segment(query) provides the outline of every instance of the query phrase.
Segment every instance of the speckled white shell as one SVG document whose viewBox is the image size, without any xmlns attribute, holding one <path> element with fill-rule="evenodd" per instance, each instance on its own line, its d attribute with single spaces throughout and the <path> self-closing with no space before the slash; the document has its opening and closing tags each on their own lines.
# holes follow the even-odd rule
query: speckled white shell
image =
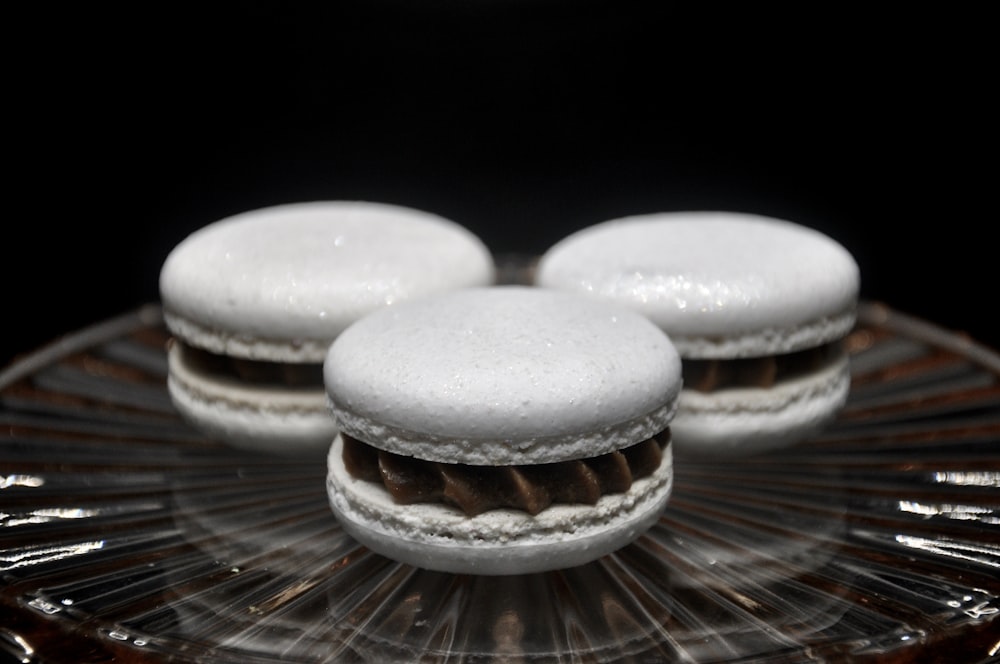
<svg viewBox="0 0 1000 664">
<path fill-rule="evenodd" d="M 483 243 L 468 230 L 442 217 L 398 206 L 358 201 L 316 201 L 263 208 L 230 217 L 198 230 L 177 245 L 165 260 L 160 276 L 160 289 L 166 322 L 173 333 L 189 343 L 214 352 L 255 359 L 321 363 L 331 341 L 352 322 L 373 310 L 416 296 L 453 288 L 492 284 L 495 276 L 493 258 Z"/>
<path fill-rule="evenodd" d="M 832 238 L 795 223 L 754 215 L 723 212 L 689 212 L 642 215 L 612 220 L 583 229 L 555 244 L 541 257 L 536 278 L 538 286 L 578 292 L 618 302 L 640 311 L 667 331 L 682 357 L 703 358 L 733 358 L 792 352 L 842 337 L 853 327 L 860 282 L 859 268 L 850 253 Z"/>
<path fill-rule="evenodd" d="M 573 294 L 529 287 L 499 286 L 438 294 L 377 311 L 348 328 L 332 345 L 324 366 L 324 376 L 333 414 L 341 430 L 386 450 L 430 460 L 486 465 L 552 462 L 606 453 L 644 439 L 664 429 L 673 416 L 680 387 L 680 360 L 668 337 L 646 318 L 624 307 Z"/>
</svg>

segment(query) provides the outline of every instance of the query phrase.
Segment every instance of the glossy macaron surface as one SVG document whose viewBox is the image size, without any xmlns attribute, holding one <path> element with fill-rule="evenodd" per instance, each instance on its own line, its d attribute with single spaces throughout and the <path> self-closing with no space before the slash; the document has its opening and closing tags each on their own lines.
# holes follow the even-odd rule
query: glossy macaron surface
<svg viewBox="0 0 1000 664">
<path fill-rule="evenodd" d="M 458 224 L 429 213 L 386 204 L 350 201 L 318 201 L 275 206 L 238 214 L 198 230 L 177 245 L 167 257 L 160 274 L 160 288 L 165 314 L 170 328 L 191 343 L 212 351 L 259 359 L 321 362 L 329 342 L 354 320 L 378 308 L 410 298 L 445 289 L 487 285 L 495 279 L 492 257 L 480 240 Z"/>
<path fill-rule="evenodd" d="M 362 201 L 315 201 L 262 208 L 229 217 L 197 230 L 172 249 L 160 271 L 160 287 L 165 322 L 173 337 L 169 357 L 168 391 L 177 410 L 207 435 L 245 449 L 300 453 L 325 453 L 336 433 L 322 385 L 321 365 L 331 342 L 346 326 L 369 312 L 433 292 L 494 282 L 493 257 L 479 239 L 460 225 L 429 213 L 403 207 Z"/>
<path fill-rule="evenodd" d="M 680 386 L 680 361 L 668 337 L 642 316 L 622 307 L 571 294 L 527 287 L 505 286 L 467 289 L 423 298 L 378 311 L 348 328 L 331 346 L 324 368 L 326 387 L 340 429 L 380 448 L 425 459 L 476 464 L 542 463 L 602 454 L 639 441 L 661 431 L 673 415 Z"/>
<path fill-rule="evenodd" d="M 540 260 L 536 281 L 539 286 L 574 291 L 619 302 L 640 311 L 668 332 L 683 357 L 738 357 L 791 352 L 842 337 L 853 326 L 860 279 L 858 267 L 850 253 L 833 239 L 805 226 L 762 216 L 724 212 L 689 212 L 642 215 L 607 221 L 576 232 L 550 248 Z"/>
</svg>

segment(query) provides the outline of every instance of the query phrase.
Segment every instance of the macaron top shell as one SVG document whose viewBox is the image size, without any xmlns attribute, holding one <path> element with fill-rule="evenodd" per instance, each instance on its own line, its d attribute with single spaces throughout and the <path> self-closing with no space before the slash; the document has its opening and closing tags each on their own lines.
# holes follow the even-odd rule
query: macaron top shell
<svg viewBox="0 0 1000 664">
<path fill-rule="evenodd" d="M 494 281 L 494 263 L 486 246 L 465 228 L 442 217 L 404 207 L 360 201 L 319 201 L 266 207 L 229 217 L 192 233 L 169 254 L 160 273 L 160 289 L 166 320 L 172 331 L 190 343 L 215 352 L 256 359 L 321 362 L 330 343 L 346 326 L 368 312 L 402 300 L 450 288 L 487 285 Z"/>
<path fill-rule="evenodd" d="M 552 246 L 539 261 L 536 283 L 542 287 L 577 291 L 622 303 L 643 313 L 668 332 L 683 357 L 728 358 L 792 352 L 843 337 L 853 326 L 860 281 L 858 266 L 849 252 L 832 238 L 801 225 L 756 215 L 721 212 L 693 212 L 641 215 L 608 221 L 580 230 Z"/>
<path fill-rule="evenodd" d="M 680 387 L 680 360 L 668 337 L 644 317 L 626 308 L 577 295 L 528 287 L 500 286 L 438 294 L 383 309 L 350 326 L 331 346 L 323 370 L 334 418 L 342 431 L 382 449 L 433 461 L 487 465 L 546 463 L 607 453 L 645 439 L 665 429 L 673 416 Z"/>
</svg>

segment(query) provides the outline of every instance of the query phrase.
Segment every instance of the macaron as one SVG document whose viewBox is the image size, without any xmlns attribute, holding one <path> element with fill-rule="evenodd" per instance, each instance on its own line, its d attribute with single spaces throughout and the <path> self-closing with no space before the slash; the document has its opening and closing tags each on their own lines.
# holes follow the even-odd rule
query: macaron
<svg viewBox="0 0 1000 664">
<path fill-rule="evenodd" d="M 756 215 L 727 212 L 689 212 L 640 215 L 607 221 L 580 230 L 553 245 L 540 257 L 534 281 L 538 287 L 578 293 L 626 306 L 645 315 L 669 335 L 682 359 L 684 387 L 673 429 L 677 458 L 688 455 L 753 454 L 792 445 L 821 430 L 844 405 L 849 391 L 848 357 L 842 341 L 855 324 L 860 282 L 859 267 L 847 249 L 827 235 L 793 222 Z"/>
<path fill-rule="evenodd" d="M 331 342 L 354 321 L 375 310 L 436 292 L 494 283 L 494 260 L 485 245 L 467 229 L 442 217 L 406 207 L 361 201 L 315 201 L 260 208 L 226 218 L 195 231 L 171 250 L 162 266 L 159 283 L 165 324 L 170 332 L 168 391 L 179 413 L 208 436 L 241 448 L 268 452 L 325 454 L 336 433 L 323 386 L 322 364 Z"/>
<path fill-rule="evenodd" d="M 645 317 L 619 305 L 528 286 L 497 286 L 442 293 L 373 313 L 344 331 L 331 346 L 323 368 L 330 406 L 340 431 L 329 452 L 327 485 L 331 508 L 347 533 L 377 553 L 422 568 L 457 573 L 500 575 L 538 572 L 588 563 L 635 540 L 657 520 L 668 501 L 673 482 L 670 428 L 680 389 L 680 359 L 668 337 Z"/>
</svg>

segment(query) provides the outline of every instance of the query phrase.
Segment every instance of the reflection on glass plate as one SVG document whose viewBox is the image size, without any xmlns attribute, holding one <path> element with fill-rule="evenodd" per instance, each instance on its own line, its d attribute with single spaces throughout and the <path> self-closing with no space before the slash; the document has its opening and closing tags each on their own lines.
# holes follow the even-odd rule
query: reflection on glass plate
<svg viewBox="0 0 1000 664">
<path fill-rule="evenodd" d="M 327 505 L 322 463 L 236 452 L 202 438 L 177 417 L 165 392 L 165 330 L 155 305 L 72 335 L 0 372 L 0 648 L 28 661 L 335 662 L 401 661 L 518 662 L 928 661 L 986 662 L 1000 647 L 1000 357 L 968 340 L 880 306 L 867 303 L 850 342 L 853 372 L 852 398 L 841 416 L 824 434 L 791 450 L 734 462 L 678 463 L 673 500 L 656 526 L 636 543 L 591 564 L 550 573 L 513 577 L 474 577 L 423 571 L 389 561 L 355 544 L 338 526 Z"/>
</svg>

